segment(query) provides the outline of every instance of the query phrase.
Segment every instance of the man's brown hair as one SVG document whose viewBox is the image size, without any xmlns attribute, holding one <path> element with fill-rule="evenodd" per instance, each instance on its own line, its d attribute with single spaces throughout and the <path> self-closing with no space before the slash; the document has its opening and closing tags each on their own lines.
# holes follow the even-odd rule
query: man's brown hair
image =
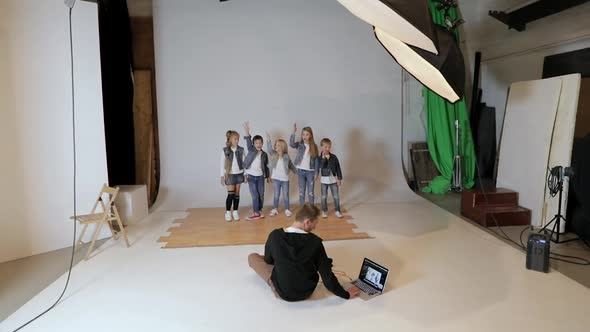
<svg viewBox="0 0 590 332">
<path fill-rule="evenodd" d="M 304 220 L 309 219 L 313 221 L 317 219 L 318 218 L 320 213 L 320 209 L 316 206 L 309 203 L 305 203 L 297 212 L 295 218 L 296 221 L 301 222 L 306 221 Z"/>
</svg>

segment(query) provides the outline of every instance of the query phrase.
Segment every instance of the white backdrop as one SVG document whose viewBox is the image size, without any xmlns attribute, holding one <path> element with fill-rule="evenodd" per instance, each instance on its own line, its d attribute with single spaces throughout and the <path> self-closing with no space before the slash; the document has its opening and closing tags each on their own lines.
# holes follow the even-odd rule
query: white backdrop
<svg viewBox="0 0 590 332">
<path fill-rule="evenodd" d="M 72 244 L 72 221 L 68 219 L 73 213 L 71 128 L 70 69 L 68 24 L 68 12 L 63 0 L 1 0 L 0 5 L 0 152 L 2 159 L 0 171 L 0 262 L 66 247 Z M 97 11 L 96 4 L 78 0 L 72 14 L 74 31 L 76 90 L 78 157 L 78 213 L 88 213 L 101 187 L 107 180 L 102 103 Z"/>
<path fill-rule="evenodd" d="M 513 83 L 510 88 L 500 146 L 497 180 L 497 187 L 510 189 L 519 193 L 519 205 L 531 209 L 531 225 L 540 226 L 545 197 L 546 177 L 554 125 L 562 87 L 562 82 L 560 78 L 547 79 Z"/>
<path fill-rule="evenodd" d="M 410 199 L 401 169 L 400 154 L 400 68 L 374 38 L 372 27 L 360 21 L 335 1 L 299 0 L 259 0 L 220 2 L 216 1 L 156 0 L 154 4 L 154 29 L 158 91 L 159 129 L 161 157 L 161 188 L 156 207 L 160 210 L 183 210 L 190 207 L 224 206 L 225 190 L 219 183 L 219 153 L 225 142 L 225 130 L 234 129 L 243 134 L 242 122 L 251 120 L 253 134 L 271 133 L 274 139 L 280 137 L 287 139 L 296 120 L 299 127 L 312 126 L 318 143 L 323 136 L 333 139 L 333 152 L 340 157 L 344 175 L 342 194 L 344 201 L 385 201 Z M 242 204 L 250 205 L 249 190 L 245 186 L 241 191 Z M 292 201 L 296 199 L 297 180 L 292 178 Z M 266 201 L 271 202 L 273 192 L 267 189 Z"/>
<path fill-rule="evenodd" d="M 562 80 L 562 86 L 554 125 L 552 134 L 551 145 L 548 163 L 548 168 L 550 169 L 556 166 L 561 166 L 566 167 L 571 165 L 571 156 L 573 145 L 576 122 L 576 116 L 578 109 L 578 101 L 580 92 L 581 78 L 581 74 L 572 74 L 555 78 Z M 554 197 L 550 196 L 549 190 L 545 189 L 545 202 L 543 208 L 541 224 L 544 225 L 551 220 L 558 211 L 559 200 L 558 196 Z M 562 215 L 565 216 L 567 211 L 567 201 L 569 190 L 569 178 L 565 179 L 563 187 L 562 210 Z M 565 224 L 561 224 L 561 231 L 565 231 Z"/>
</svg>

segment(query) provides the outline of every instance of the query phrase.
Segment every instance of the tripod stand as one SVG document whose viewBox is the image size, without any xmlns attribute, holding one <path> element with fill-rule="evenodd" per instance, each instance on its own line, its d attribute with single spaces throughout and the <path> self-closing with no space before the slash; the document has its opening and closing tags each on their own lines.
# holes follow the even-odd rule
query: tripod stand
<svg viewBox="0 0 590 332">
<path fill-rule="evenodd" d="M 558 211 L 556 215 L 552 218 L 550 222 L 545 225 L 538 233 L 548 233 L 547 229 L 552 223 L 553 225 L 551 230 L 550 237 L 551 241 L 555 243 L 564 243 L 573 241 L 581 239 L 578 237 L 574 238 L 565 240 L 560 240 L 560 230 L 561 222 L 565 223 L 565 219 L 562 213 L 562 203 L 563 185 L 563 181 L 561 178 L 558 187 L 559 193 L 558 200 L 559 198 L 558 205 Z"/>
</svg>

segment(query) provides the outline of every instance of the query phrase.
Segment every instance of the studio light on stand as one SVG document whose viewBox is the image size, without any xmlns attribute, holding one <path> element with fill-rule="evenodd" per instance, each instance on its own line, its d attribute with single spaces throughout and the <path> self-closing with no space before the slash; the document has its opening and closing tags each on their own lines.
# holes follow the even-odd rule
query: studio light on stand
<svg viewBox="0 0 590 332">
<path fill-rule="evenodd" d="M 379 42 L 401 67 L 412 75 L 426 87 L 451 103 L 455 103 L 463 98 L 465 89 L 465 68 L 464 59 L 455 35 L 455 30 L 464 22 L 461 18 L 451 19 L 450 10 L 457 7 L 457 0 L 435 0 L 438 4 L 435 9 L 443 12 L 444 22 L 442 26 L 434 23 L 427 0 L 338 0 L 341 4 L 357 17 L 373 26 L 375 35 Z M 455 113 L 455 128 L 456 132 L 453 174 L 451 190 L 456 191 L 463 191 L 460 146 L 460 125 Z"/>
<path fill-rule="evenodd" d="M 547 181 L 550 196 L 554 197 L 558 194 L 558 210 L 556 215 L 542 228 L 537 232 L 530 233 L 528 239 L 526 249 L 527 254 L 526 259 L 526 268 L 528 269 L 546 273 L 549 272 L 549 259 L 557 259 L 561 260 L 565 257 L 576 259 L 581 261 L 564 261 L 581 265 L 587 265 L 587 261 L 577 257 L 560 255 L 561 258 L 550 257 L 559 254 L 551 253 L 550 244 L 552 242 L 559 244 L 582 239 L 578 237 L 564 240 L 560 239 L 561 223 L 566 221 L 562 213 L 563 184 L 566 179 L 574 177 L 574 170 L 570 167 L 557 166 L 550 169 Z M 553 225 L 550 230 L 548 228 Z"/>
<path fill-rule="evenodd" d="M 557 214 L 538 232 L 541 233 L 548 234 L 551 241 L 555 243 L 564 243 L 580 239 L 578 237 L 565 240 L 560 240 L 561 222 L 565 223 L 565 218 L 562 213 L 563 184 L 566 178 L 572 178 L 574 175 L 573 169 L 569 167 L 556 166 L 551 169 L 548 176 L 547 184 L 551 197 L 558 195 L 558 209 Z M 550 231 L 548 229 L 551 224 L 554 224 Z"/>
<path fill-rule="evenodd" d="M 460 192 L 463 190 L 462 171 L 462 161 L 460 145 L 460 140 L 461 130 L 459 121 L 457 118 L 457 114 L 455 114 L 455 151 L 453 169 L 453 176 L 450 190 L 454 192 Z M 460 18 L 453 20 L 450 15 L 451 8 L 456 8 L 457 4 L 456 0 L 434 0 L 439 3 L 436 9 L 444 11 L 444 21 L 448 31 L 454 34 L 454 31 L 465 21 Z"/>
</svg>

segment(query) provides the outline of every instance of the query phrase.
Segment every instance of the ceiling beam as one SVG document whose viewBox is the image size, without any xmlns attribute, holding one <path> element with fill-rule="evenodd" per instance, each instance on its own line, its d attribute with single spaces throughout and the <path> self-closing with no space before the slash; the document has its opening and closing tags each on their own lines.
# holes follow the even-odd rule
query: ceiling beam
<svg viewBox="0 0 590 332">
<path fill-rule="evenodd" d="M 540 0 L 510 12 L 489 10 L 489 15 L 495 18 L 508 26 L 509 29 L 514 29 L 518 31 L 525 31 L 527 23 L 558 13 L 570 8 L 586 3 L 590 0 Z"/>
</svg>

